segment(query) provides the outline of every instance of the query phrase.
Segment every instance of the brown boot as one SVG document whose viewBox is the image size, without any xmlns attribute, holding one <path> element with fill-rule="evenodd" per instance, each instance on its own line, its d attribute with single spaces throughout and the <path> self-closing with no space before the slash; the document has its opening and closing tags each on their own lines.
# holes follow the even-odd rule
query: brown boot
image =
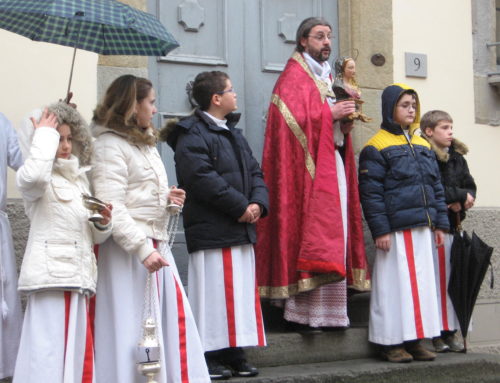
<svg viewBox="0 0 500 383">
<path fill-rule="evenodd" d="M 445 344 L 449 347 L 449 351 L 456 352 L 462 352 L 464 351 L 464 347 L 463 343 L 462 343 L 454 332 L 447 332 L 442 335 L 442 338 Z"/>
<path fill-rule="evenodd" d="M 411 354 L 414 360 L 419 361 L 432 361 L 436 358 L 436 354 L 426 349 L 420 344 L 420 340 L 416 340 L 416 341 L 405 342 L 405 347 L 407 352 Z"/>
<path fill-rule="evenodd" d="M 441 337 L 436 337 L 432 339 L 433 347 L 434 345 L 435 352 L 439 353 L 443 353 L 447 351 L 449 351 L 450 347 L 445 343 Z"/>
<path fill-rule="evenodd" d="M 380 354 L 382 359 L 394 363 L 407 363 L 412 361 L 413 359 L 412 355 L 409 354 L 402 345 L 394 345 L 392 346 L 383 346 Z"/>
</svg>

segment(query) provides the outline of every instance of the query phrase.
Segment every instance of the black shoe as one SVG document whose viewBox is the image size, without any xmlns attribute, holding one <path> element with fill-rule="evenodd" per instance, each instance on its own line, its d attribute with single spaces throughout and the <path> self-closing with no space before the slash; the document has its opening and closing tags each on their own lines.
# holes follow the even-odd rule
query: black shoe
<svg viewBox="0 0 500 383">
<path fill-rule="evenodd" d="M 232 375 L 230 370 L 225 367 L 218 362 L 214 360 L 207 360 L 207 365 L 211 381 L 212 380 L 225 380 L 229 379 Z"/>
<path fill-rule="evenodd" d="M 312 327 L 308 325 L 294 322 L 287 322 L 286 325 L 287 330 L 291 332 L 297 332 L 304 335 L 317 335 L 322 333 L 322 329 L 318 327 Z"/>
<path fill-rule="evenodd" d="M 245 360 L 238 360 L 230 362 L 229 361 L 228 365 L 232 370 L 234 376 L 245 377 L 252 377 L 258 375 L 259 372 L 258 369 L 250 364 Z"/>
</svg>

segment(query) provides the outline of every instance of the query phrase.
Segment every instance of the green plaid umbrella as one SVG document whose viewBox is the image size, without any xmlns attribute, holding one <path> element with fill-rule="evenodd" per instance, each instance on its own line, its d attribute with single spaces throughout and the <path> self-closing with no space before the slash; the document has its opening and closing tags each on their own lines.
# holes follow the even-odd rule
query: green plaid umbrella
<svg viewBox="0 0 500 383">
<path fill-rule="evenodd" d="M 22 35 L 36 41 L 42 41 L 86 50 L 105 55 L 130 55 L 163 56 L 180 45 L 153 15 L 141 11 L 115 0 L 0 0 L 0 28 Z"/>
</svg>

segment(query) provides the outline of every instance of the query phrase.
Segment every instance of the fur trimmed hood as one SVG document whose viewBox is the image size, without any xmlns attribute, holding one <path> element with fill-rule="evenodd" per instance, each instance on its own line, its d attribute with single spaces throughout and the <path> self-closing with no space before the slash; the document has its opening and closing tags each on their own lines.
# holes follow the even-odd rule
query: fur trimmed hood
<svg viewBox="0 0 500 383">
<path fill-rule="evenodd" d="M 436 153 L 437 159 L 441 162 L 448 162 L 450 155 L 449 151 L 440 148 L 435 145 L 434 142 L 422 133 L 421 137 L 428 141 L 431 146 L 431 149 Z M 451 148 L 458 153 L 462 155 L 466 155 L 469 150 L 466 144 L 455 138 L 453 138 L 450 149 Z"/>
<path fill-rule="evenodd" d="M 163 142 L 167 142 L 167 139 L 169 135 L 173 132 L 176 127 L 177 123 L 180 121 L 179 118 L 172 118 L 167 120 L 164 126 L 159 132 L 159 140 Z"/>
<path fill-rule="evenodd" d="M 182 118 L 172 118 L 167 120 L 164 126 L 159 133 L 159 140 L 167 143 L 175 152 L 176 143 L 178 138 L 182 131 L 187 131 L 194 127 L 201 122 L 211 129 L 220 130 L 216 123 L 202 111 L 199 109 L 195 109 L 190 115 Z M 225 117 L 228 129 L 233 129 L 238 122 L 242 114 L 233 112 L 226 115 Z"/>
<path fill-rule="evenodd" d="M 138 126 L 125 126 L 118 124 L 113 123 L 108 126 L 103 126 L 99 124 L 94 120 L 91 124 L 91 130 L 94 137 L 96 138 L 104 133 L 111 132 L 116 134 L 122 137 L 127 140 L 130 144 L 139 146 L 142 145 L 155 146 L 157 142 L 158 138 L 158 131 L 152 126 L 145 129 L 141 128 Z"/>
<path fill-rule="evenodd" d="M 57 117 L 59 124 L 66 124 L 70 127 L 72 136 L 73 143 L 72 154 L 78 158 L 80 166 L 90 166 L 93 148 L 92 141 L 92 136 L 88 125 L 79 112 L 74 108 L 63 102 L 58 102 L 47 106 L 48 111 L 54 113 Z M 36 109 L 29 114 L 22 122 L 19 132 L 19 141 L 24 158 L 28 158 L 29 154 L 34 132 L 34 127 L 30 119 L 31 116 L 37 120 L 42 116 L 42 109 Z"/>
</svg>

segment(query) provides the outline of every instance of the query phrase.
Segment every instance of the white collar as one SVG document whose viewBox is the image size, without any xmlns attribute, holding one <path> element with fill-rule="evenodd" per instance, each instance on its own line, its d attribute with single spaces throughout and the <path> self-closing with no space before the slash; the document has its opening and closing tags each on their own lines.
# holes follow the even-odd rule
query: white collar
<svg viewBox="0 0 500 383">
<path fill-rule="evenodd" d="M 226 123 L 227 123 L 227 120 L 225 119 L 222 120 L 215 117 L 209 113 L 205 111 L 203 111 L 203 113 L 213 120 L 216 124 L 218 126 L 225 129 L 229 130 Z"/>
<path fill-rule="evenodd" d="M 90 167 L 79 167 L 79 159 L 75 156 L 72 153 L 69 159 L 57 158 L 54 163 L 54 170 L 61 174 L 64 177 L 70 181 L 73 182 L 82 174 L 90 170 Z"/>
<path fill-rule="evenodd" d="M 303 51 L 303 56 L 309 67 L 316 77 L 321 80 L 327 82 L 331 82 L 330 76 L 331 72 L 331 68 L 330 64 L 326 61 L 320 63 L 314 59 L 307 53 Z"/>
</svg>

